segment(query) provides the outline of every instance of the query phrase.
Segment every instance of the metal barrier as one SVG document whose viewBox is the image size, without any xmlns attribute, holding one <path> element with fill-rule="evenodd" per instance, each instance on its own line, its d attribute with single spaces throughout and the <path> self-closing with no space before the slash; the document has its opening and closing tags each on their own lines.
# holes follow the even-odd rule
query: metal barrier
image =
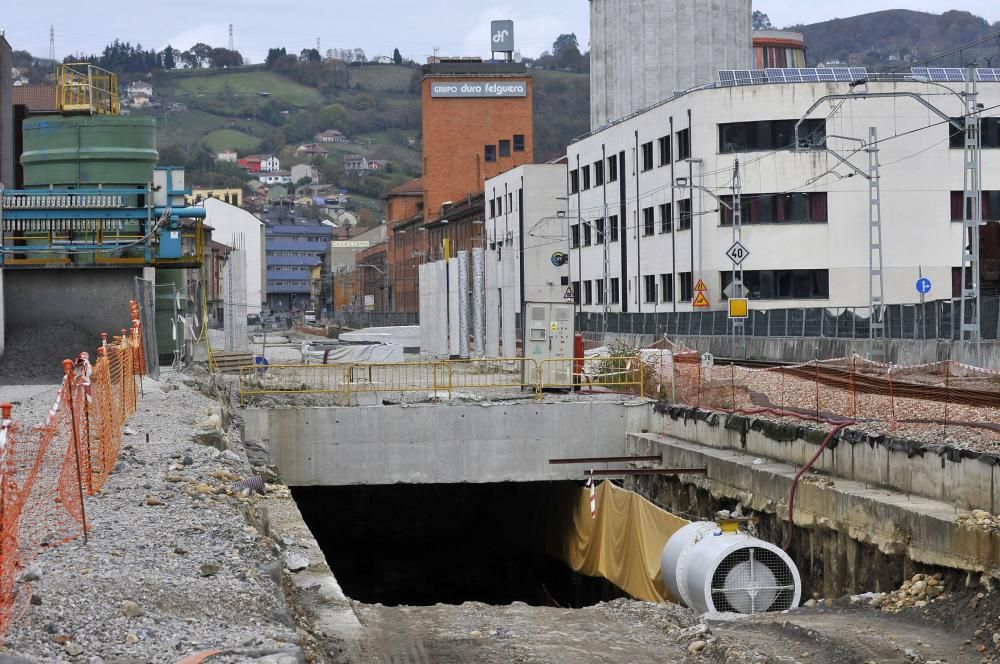
<svg viewBox="0 0 1000 664">
<path fill-rule="evenodd" d="M 118 114 L 120 107 L 118 88 L 118 78 L 116 74 L 86 62 L 61 64 L 57 65 L 57 107 L 62 112 L 83 112 L 91 114 Z"/>
<path fill-rule="evenodd" d="M 643 383 L 649 376 L 640 357 L 599 357 L 535 361 L 529 358 L 474 358 L 466 360 L 452 360 L 394 363 L 360 363 L 344 365 L 254 365 L 241 367 L 239 373 L 239 392 L 241 406 L 249 396 L 292 394 L 341 394 L 340 405 L 351 405 L 352 395 L 378 392 L 397 393 L 410 392 L 451 393 L 456 390 L 530 389 L 538 400 L 545 389 L 604 388 L 614 392 L 626 392 L 644 396 L 647 391 Z"/>
<path fill-rule="evenodd" d="M 614 392 L 634 393 L 641 397 L 645 395 L 644 381 L 645 377 L 644 363 L 639 356 L 617 356 L 607 357 L 542 360 L 539 364 L 538 377 L 536 384 L 539 399 L 543 390 L 578 387 L 587 389 L 598 387 Z"/>
</svg>

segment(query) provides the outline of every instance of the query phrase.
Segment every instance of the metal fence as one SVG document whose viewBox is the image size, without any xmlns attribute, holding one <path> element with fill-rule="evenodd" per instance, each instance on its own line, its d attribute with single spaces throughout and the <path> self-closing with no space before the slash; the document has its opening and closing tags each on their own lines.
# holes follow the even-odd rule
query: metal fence
<svg viewBox="0 0 1000 664">
<path fill-rule="evenodd" d="M 419 314 L 415 312 L 336 312 L 333 316 L 333 322 L 338 325 L 354 329 L 359 329 L 369 327 L 419 325 Z"/>
<path fill-rule="evenodd" d="M 761 310 L 751 310 L 745 325 L 745 336 L 771 337 L 868 339 L 870 335 L 870 311 L 868 307 L 828 308 L 817 307 Z M 694 311 L 689 312 L 637 313 L 609 313 L 605 322 L 603 313 L 578 313 L 577 318 L 577 331 L 585 333 L 608 333 L 660 336 L 707 336 L 731 334 L 731 324 L 726 311 Z M 921 304 L 886 305 L 885 310 L 885 337 L 894 339 L 937 340 L 958 340 L 961 323 L 960 299 L 931 301 Z M 985 340 L 1000 340 L 1000 297 L 981 298 L 981 338 Z"/>
</svg>

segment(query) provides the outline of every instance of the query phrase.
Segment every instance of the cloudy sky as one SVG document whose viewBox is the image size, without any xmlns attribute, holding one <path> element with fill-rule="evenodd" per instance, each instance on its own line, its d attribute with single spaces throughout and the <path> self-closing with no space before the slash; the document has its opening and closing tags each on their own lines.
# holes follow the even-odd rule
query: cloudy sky
<svg viewBox="0 0 1000 664">
<path fill-rule="evenodd" d="M 49 26 L 54 23 L 58 58 L 73 53 L 98 51 L 116 38 L 159 49 L 168 44 L 184 49 L 200 41 L 215 46 L 227 46 L 229 24 L 233 24 L 236 48 L 254 62 L 261 62 L 270 46 L 284 46 L 292 53 L 314 45 L 319 37 L 321 49 L 362 47 L 369 57 L 382 54 L 390 55 L 395 46 L 407 57 L 422 61 L 437 48 L 442 55 L 488 55 L 488 29 L 490 19 L 515 19 L 516 48 L 531 57 L 550 47 L 557 34 L 575 31 L 583 47 L 588 41 L 588 0 L 509 0 L 502 2 L 451 0 L 348 2 L 341 0 L 285 0 L 278 2 L 259 0 L 176 0 L 168 3 L 121 0 L 95 0 L 83 11 L 77 1 L 47 0 L 44 12 L 32 3 L 5 0 L 0 25 L 13 47 L 46 57 L 49 50 Z M 805 23 L 899 7 L 940 13 L 949 9 L 969 10 L 993 22 L 1000 20 L 1000 3 L 996 0 L 840 0 L 833 2 L 790 0 L 756 0 L 755 8 L 767 12 L 776 26 Z"/>
</svg>

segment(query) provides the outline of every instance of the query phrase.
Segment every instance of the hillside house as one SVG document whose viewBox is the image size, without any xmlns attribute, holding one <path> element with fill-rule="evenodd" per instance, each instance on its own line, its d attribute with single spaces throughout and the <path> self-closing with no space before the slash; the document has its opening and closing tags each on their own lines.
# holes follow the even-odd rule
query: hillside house
<svg viewBox="0 0 1000 664">
<path fill-rule="evenodd" d="M 328 154 L 327 150 L 317 143 L 310 143 L 298 146 L 295 151 L 297 156 L 312 157 L 320 157 L 325 158 Z"/>
<path fill-rule="evenodd" d="M 318 143 L 348 143 L 349 139 L 344 134 L 339 131 L 334 129 L 330 129 L 315 135 L 314 140 Z"/>
<path fill-rule="evenodd" d="M 234 162 L 234 163 L 238 161 L 238 155 L 236 151 L 232 150 L 226 150 L 216 153 L 215 160 L 221 162 Z"/>
</svg>

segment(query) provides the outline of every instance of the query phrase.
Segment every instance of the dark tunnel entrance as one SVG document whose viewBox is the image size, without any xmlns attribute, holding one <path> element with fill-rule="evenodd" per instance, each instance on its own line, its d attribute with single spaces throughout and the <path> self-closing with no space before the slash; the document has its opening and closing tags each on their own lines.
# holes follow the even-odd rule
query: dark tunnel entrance
<svg viewBox="0 0 1000 664">
<path fill-rule="evenodd" d="M 576 574 L 564 562 L 545 554 L 546 518 L 553 500 L 565 500 L 567 483 L 505 483 L 433 485 L 408 484 L 338 487 L 292 487 L 293 496 L 344 592 L 354 600 L 385 605 L 407 605 L 460 604 L 471 600 L 500 606 L 518 601 L 533 605 L 583 607 L 626 595 L 606 580 Z"/>
</svg>

